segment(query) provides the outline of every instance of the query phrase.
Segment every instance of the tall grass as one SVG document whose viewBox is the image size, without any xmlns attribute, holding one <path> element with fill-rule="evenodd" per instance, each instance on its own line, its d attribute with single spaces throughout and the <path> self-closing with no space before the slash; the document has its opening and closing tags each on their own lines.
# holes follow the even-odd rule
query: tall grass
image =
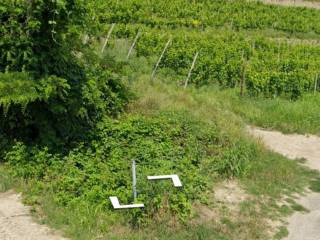
<svg viewBox="0 0 320 240">
<path fill-rule="evenodd" d="M 249 124 L 255 125 L 257 126 L 274 130 L 278 130 L 287 133 L 297 133 L 304 134 L 308 133 L 313 134 L 320 135 L 320 94 L 309 94 L 304 96 L 296 101 L 292 101 L 279 98 L 271 99 L 246 97 L 240 98 L 234 90 L 227 90 L 223 91 L 215 92 L 220 103 L 226 108 L 231 110 Z"/>
</svg>

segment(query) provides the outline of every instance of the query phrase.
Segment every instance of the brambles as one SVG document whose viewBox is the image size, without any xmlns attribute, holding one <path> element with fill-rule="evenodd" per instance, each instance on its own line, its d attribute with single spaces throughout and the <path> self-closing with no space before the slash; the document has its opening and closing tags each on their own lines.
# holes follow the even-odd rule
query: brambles
<svg viewBox="0 0 320 240">
<path fill-rule="evenodd" d="M 91 142 L 89 147 L 79 146 L 64 157 L 49 153 L 48 149 L 30 148 L 18 142 L 6 155 L 5 160 L 13 175 L 34 181 L 42 192 L 51 191 L 58 206 L 66 207 L 83 201 L 98 206 L 103 206 L 108 211 L 112 211 L 112 206 L 109 200 L 109 196 L 118 196 L 121 202 L 128 203 L 132 202 L 131 162 L 134 158 L 137 163 L 137 182 L 138 198 L 147 205 L 146 209 L 125 213 L 131 216 L 134 224 L 144 224 L 165 211 L 170 215 L 178 215 L 181 221 L 186 221 L 190 216 L 191 205 L 193 201 L 202 199 L 203 193 L 207 188 L 208 177 L 214 176 L 216 171 L 224 176 L 241 176 L 247 173 L 248 163 L 255 155 L 254 150 L 248 152 L 248 148 L 255 148 L 243 142 L 233 142 L 225 137 L 220 136 L 215 126 L 204 123 L 184 112 L 165 112 L 149 117 L 145 117 L 140 115 L 123 117 L 117 121 L 107 118 L 99 123 L 97 137 Z M 171 187 L 172 183 L 168 181 L 159 182 L 155 185 L 146 179 L 148 175 L 171 174 L 175 172 L 183 179 L 183 188 L 177 189 Z"/>
</svg>

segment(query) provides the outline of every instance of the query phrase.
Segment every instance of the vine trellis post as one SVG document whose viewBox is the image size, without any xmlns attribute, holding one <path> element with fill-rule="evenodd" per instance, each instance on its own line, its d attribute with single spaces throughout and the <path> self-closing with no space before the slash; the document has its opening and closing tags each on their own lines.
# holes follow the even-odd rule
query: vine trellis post
<svg viewBox="0 0 320 240">
<path fill-rule="evenodd" d="M 190 78 L 193 70 L 195 66 L 195 64 L 199 55 L 199 52 L 196 52 L 195 56 L 194 56 L 192 64 L 190 69 L 186 80 L 184 85 L 184 89 L 186 89 Z"/>
<path fill-rule="evenodd" d="M 315 75 L 314 86 L 314 93 L 315 95 L 317 91 L 318 81 L 318 74 Z"/>
<path fill-rule="evenodd" d="M 111 36 L 113 30 L 116 24 L 117 23 L 112 23 L 112 24 L 109 30 L 105 41 L 101 50 L 101 54 L 103 53 Z"/>
<path fill-rule="evenodd" d="M 280 50 L 281 52 L 281 43 L 279 39 L 278 42 L 278 61 L 277 61 L 279 65 L 280 63 L 281 55 Z"/>
<path fill-rule="evenodd" d="M 242 74 L 240 85 L 240 96 L 242 97 L 244 94 L 245 81 L 246 75 L 246 62 L 244 56 L 244 51 L 243 49 L 241 56 L 242 61 L 243 65 L 243 69 Z"/>
<path fill-rule="evenodd" d="M 139 38 L 141 33 L 139 29 L 139 31 L 137 33 L 135 38 L 128 52 L 126 60 L 127 59 L 128 60 L 137 42 Z"/>
<path fill-rule="evenodd" d="M 166 44 L 156 64 L 152 72 L 151 77 L 151 81 L 153 81 L 156 71 L 164 55 L 172 40 L 171 37 Z"/>
</svg>

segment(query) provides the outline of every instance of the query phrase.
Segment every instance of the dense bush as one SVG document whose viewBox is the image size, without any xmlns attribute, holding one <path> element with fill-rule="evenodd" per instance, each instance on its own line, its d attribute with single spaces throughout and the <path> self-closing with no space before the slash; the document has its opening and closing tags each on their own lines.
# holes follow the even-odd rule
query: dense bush
<svg viewBox="0 0 320 240">
<path fill-rule="evenodd" d="M 248 145 L 243 142 L 234 142 L 219 133 L 214 125 L 209 125 L 192 118 L 188 113 L 165 112 L 154 116 L 144 117 L 139 115 L 122 117 L 119 121 L 107 118 L 99 124 L 97 136 L 89 147 L 80 146 L 72 151 L 65 157 L 50 154 L 47 149 L 41 150 L 27 147 L 21 143 L 17 143 L 7 154 L 5 159 L 12 172 L 16 176 L 32 181 L 37 186 L 30 199 L 37 201 L 37 194 L 40 196 L 47 192 L 53 193 L 56 204 L 66 207 L 83 202 L 102 207 L 107 211 L 113 210 L 108 197 L 117 195 L 123 204 L 132 202 L 131 162 L 134 158 L 137 163 L 137 187 L 139 201 L 145 203 L 146 210 L 125 212 L 122 214 L 130 214 L 132 223 L 137 224 L 147 223 L 150 218 L 156 219 L 161 214 L 177 215 L 182 220 L 186 220 L 190 215 L 191 206 L 194 200 L 198 199 L 203 200 L 208 186 L 208 178 L 220 174 L 224 176 L 242 176 L 247 172 L 255 155 L 254 147 Z M 146 180 L 148 175 L 160 175 L 162 174 L 178 174 L 183 184 L 182 188 L 175 189 L 170 181 L 151 182 Z"/>
<path fill-rule="evenodd" d="M 51 144 L 65 145 L 75 139 L 84 138 L 84 133 L 105 113 L 114 115 L 122 110 L 128 98 L 126 89 L 118 77 L 106 69 L 101 62 L 92 60 L 95 56 L 80 53 L 84 47 L 80 39 L 81 33 L 78 28 L 86 26 L 86 7 L 82 0 L 45 0 L 27 1 L 21 0 L 15 1 L 5 0 L 0 3 L 0 120 L 1 132 L 12 139 L 17 139 L 42 142 L 46 145 Z"/>
</svg>

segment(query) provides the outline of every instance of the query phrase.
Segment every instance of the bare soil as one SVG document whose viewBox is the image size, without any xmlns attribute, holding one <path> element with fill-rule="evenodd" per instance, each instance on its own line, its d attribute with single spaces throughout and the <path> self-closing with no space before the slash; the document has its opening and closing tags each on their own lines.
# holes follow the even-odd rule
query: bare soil
<svg viewBox="0 0 320 240">
<path fill-rule="evenodd" d="M 297 0 L 263 0 L 261 1 L 267 4 L 272 4 L 276 5 L 289 6 L 302 7 L 311 8 L 320 9 L 320 2 L 311 1 Z"/>
<path fill-rule="evenodd" d="M 303 164 L 312 169 L 320 170 L 320 137 L 299 135 L 295 134 L 289 135 L 285 135 L 279 132 L 273 131 L 268 131 L 250 127 L 249 132 L 263 142 L 266 147 L 273 151 L 281 154 L 291 159 L 300 159 L 302 158 L 306 160 Z M 320 193 L 309 192 L 308 192 L 299 198 L 298 203 L 305 207 L 309 212 L 297 212 L 295 213 L 287 219 L 289 235 L 285 240 L 320 240 Z"/>
<path fill-rule="evenodd" d="M 4 193 L 0 193 L 0 239 L 3 240 L 67 240 L 58 234 L 53 232 L 47 227 L 34 222 L 30 214 L 30 207 L 24 206 L 21 202 L 21 195 L 12 191 Z"/>
</svg>

